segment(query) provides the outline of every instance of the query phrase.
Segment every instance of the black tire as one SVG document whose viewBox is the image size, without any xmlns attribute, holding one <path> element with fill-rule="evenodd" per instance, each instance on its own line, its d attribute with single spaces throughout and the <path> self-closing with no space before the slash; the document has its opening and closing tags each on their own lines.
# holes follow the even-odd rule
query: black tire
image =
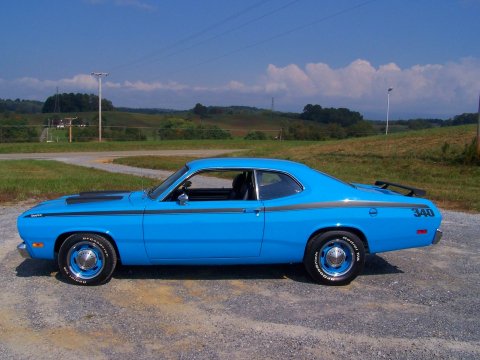
<svg viewBox="0 0 480 360">
<path fill-rule="evenodd" d="M 304 258 L 304 264 L 307 271 L 316 282 L 328 285 L 344 285 L 349 283 L 359 275 L 363 269 L 365 258 L 365 251 L 364 244 L 358 236 L 352 233 L 345 231 L 329 231 L 315 236 L 307 243 Z"/>
<path fill-rule="evenodd" d="M 64 241 L 59 250 L 58 257 L 58 263 L 61 273 L 69 282 L 80 285 L 97 285 L 102 284 L 110 280 L 117 263 L 117 254 L 111 242 L 101 235 L 89 233 L 77 233 L 70 236 Z"/>
</svg>

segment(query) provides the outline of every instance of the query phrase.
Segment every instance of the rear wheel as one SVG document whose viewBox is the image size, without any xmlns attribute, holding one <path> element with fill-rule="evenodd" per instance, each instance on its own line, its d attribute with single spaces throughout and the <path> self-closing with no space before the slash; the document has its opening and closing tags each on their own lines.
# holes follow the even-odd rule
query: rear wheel
<svg viewBox="0 0 480 360">
<path fill-rule="evenodd" d="M 304 258 L 304 264 L 307 271 L 315 281 L 329 285 L 342 285 L 350 283 L 362 270 L 365 262 L 365 251 L 363 243 L 357 235 L 346 231 L 328 231 L 312 238 L 307 245 Z"/>
<path fill-rule="evenodd" d="M 70 282 L 81 285 L 97 285 L 107 282 L 111 277 L 116 266 L 117 258 L 115 250 L 112 244 L 104 237 L 98 234 L 84 233 L 77 233 L 68 237 L 61 246 L 58 255 L 58 262 L 60 271 Z"/>
</svg>

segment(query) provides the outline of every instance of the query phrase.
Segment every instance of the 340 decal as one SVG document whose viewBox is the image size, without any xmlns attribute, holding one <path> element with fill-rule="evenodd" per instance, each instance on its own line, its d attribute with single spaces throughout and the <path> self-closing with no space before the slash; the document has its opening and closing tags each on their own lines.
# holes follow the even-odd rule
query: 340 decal
<svg viewBox="0 0 480 360">
<path fill-rule="evenodd" d="M 417 217 L 425 216 L 426 217 L 434 217 L 435 215 L 433 211 L 429 208 L 426 209 L 422 208 L 423 209 L 416 208 L 412 208 L 413 213 L 414 211 L 414 216 Z"/>
</svg>

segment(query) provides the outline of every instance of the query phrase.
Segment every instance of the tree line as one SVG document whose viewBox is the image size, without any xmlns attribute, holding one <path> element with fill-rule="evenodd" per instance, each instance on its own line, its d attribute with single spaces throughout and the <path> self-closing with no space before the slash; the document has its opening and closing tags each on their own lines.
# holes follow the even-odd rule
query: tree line
<svg viewBox="0 0 480 360">
<path fill-rule="evenodd" d="M 8 113 L 8 112 L 20 114 L 30 114 L 37 113 L 41 112 L 43 106 L 43 102 L 32 100 L 22 100 L 18 98 L 14 100 L 8 99 L 0 99 L 0 113 Z"/>
</svg>

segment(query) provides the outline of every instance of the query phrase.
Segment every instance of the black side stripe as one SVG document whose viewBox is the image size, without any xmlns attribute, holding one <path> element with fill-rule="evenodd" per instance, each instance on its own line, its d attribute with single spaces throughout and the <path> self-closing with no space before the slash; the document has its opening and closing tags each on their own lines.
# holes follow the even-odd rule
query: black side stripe
<svg viewBox="0 0 480 360">
<path fill-rule="evenodd" d="M 141 210 L 119 210 L 117 211 L 94 211 L 86 212 L 88 211 L 82 212 L 65 212 L 33 214 L 26 215 L 25 217 L 30 218 L 46 217 L 77 216 L 101 216 L 124 215 L 143 215 L 145 211 Z"/>
<path fill-rule="evenodd" d="M 217 209 L 187 209 L 165 210 L 125 210 L 113 211 L 69 212 L 48 213 L 38 214 L 34 214 L 26 215 L 27 218 L 52 217 L 71 216 L 105 216 L 128 215 L 141 215 L 170 214 L 189 214 L 212 213 L 242 213 L 246 211 L 242 208 L 221 208 Z"/>
<path fill-rule="evenodd" d="M 321 202 L 291 205 L 282 206 L 266 207 L 265 210 L 267 212 L 282 211 L 297 210 L 302 210 L 334 208 L 370 208 L 374 207 L 383 208 L 429 208 L 429 206 L 424 204 L 407 203 L 389 202 L 367 201 L 336 201 L 332 202 Z"/>
<path fill-rule="evenodd" d="M 145 215 L 164 214 L 182 214 L 186 213 L 188 214 L 211 213 L 244 213 L 246 209 L 242 208 L 221 208 L 215 209 L 187 209 L 165 210 L 145 210 L 144 213 Z"/>
<path fill-rule="evenodd" d="M 243 213 L 247 209 L 241 208 L 195 209 L 181 208 L 183 209 L 155 210 L 129 210 L 107 211 L 73 212 L 45 213 L 41 214 L 32 214 L 25 216 L 28 218 L 63 216 L 104 216 L 127 215 L 145 215 L 168 214 L 186 214 L 231 213 Z M 341 208 L 418 208 L 429 208 L 429 206 L 424 204 L 389 202 L 363 201 L 338 201 L 336 202 L 321 202 L 282 206 L 268 207 L 262 208 L 265 212 L 288 211 L 318 209 Z"/>
</svg>

